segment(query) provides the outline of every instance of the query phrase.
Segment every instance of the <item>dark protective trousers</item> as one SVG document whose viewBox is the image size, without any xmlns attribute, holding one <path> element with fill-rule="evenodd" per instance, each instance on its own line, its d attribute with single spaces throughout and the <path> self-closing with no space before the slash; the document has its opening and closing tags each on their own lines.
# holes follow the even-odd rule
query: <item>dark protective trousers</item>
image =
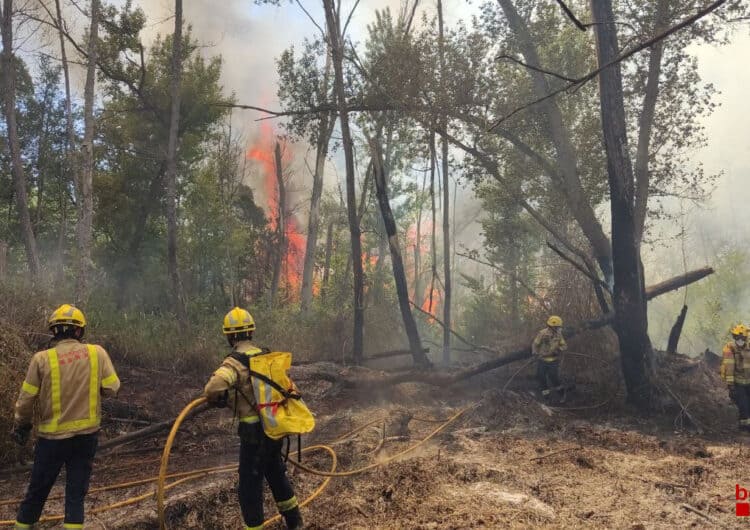
<svg viewBox="0 0 750 530">
<path fill-rule="evenodd" d="M 559 373 L 560 361 L 556 360 L 550 362 L 540 359 L 537 364 L 537 373 L 536 375 L 540 390 L 544 396 L 549 395 L 552 390 L 559 391 L 560 384 Z"/>
<path fill-rule="evenodd" d="M 239 469 L 239 501 L 245 525 L 250 528 L 261 528 L 264 520 L 263 497 L 263 479 L 267 481 L 277 505 L 289 528 L 297 528 L 301 521 L 300 514 L 295 495 L 286 473 L 286 467 L 282 454 L 282 441 L 273 440 L 265 435 L 259 422 L 252 424 L 240 424 L 239 434 L 241 439 Z"/>
<path fill-rule="evenodd" d="M 740 426 L 750 427 L 750 385 L 734 384 L 730 392 L 730 396 L 738 408 L 739 414 L 739 422 Z"/>
<path fill-rule="evenodd" d="M 27 493 L 19 508 L 17 515 L 17 522 L 31 525 L 38 521 L 48 496 L 63 466 L 66 468 L 65 507 L 64 524 L 84 524 L 84 500 L 88 490 L 93 461 L 98 443 L 98 432 L 59 440 L 39 438 L 35 446 L 33 467 Z"/>
</svg>

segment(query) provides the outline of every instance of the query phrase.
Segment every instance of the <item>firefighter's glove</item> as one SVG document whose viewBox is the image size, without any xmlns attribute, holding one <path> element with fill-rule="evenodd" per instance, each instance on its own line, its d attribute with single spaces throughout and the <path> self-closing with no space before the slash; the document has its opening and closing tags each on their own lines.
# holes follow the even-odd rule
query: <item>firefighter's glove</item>
<svg viewBox="0 0 750 530">
<path fill-rule="evenodd" d="M 228 404 L 229 394 L 228 390 L 226 390 L 210 402 L 211 405 L 216 408 L 226 408 Z"/>
<path fill-rule="evenodd" d="M 16 425 L 11 432 L 11 439 L 17 444 L 22 447 L 26 445 L 30 437 L 32 426 L 30 425 Z"/>
</svg>

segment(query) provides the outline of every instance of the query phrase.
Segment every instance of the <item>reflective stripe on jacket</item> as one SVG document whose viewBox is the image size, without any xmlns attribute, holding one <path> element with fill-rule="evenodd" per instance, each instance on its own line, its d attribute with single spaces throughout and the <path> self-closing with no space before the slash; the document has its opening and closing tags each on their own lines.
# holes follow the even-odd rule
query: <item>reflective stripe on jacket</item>
<svg viewBox="0 0 750 530">
<path fill-rule="evenodd" d="M 750 384 L 750 351 L 746 348 L 741 348 L 731 341 L 724 346 L 720 371 L 721 378 L 728 384 L 739 384 L 746 385 Z"/>
<path fill-rule="evenodd" d="M 560 329 L 555 329 L 548 327 L 539 332 L 536 336 L 532 344 L 532 355 L 542 357 L 545 362 L 552 362 L 558 359 L 559 354 L 567 349 L 567 345 Z"/>
<path fill-rule="evenodd" d="M 22 425 L 32 425 L 34 405 L 38 404 L 40 422 L 38 426 L 39 436 L 52 439 L 61 439 L 97 431 L 101 423 L 101 408 L 100 395 L 114 396 L 120 388 L 120 382 L 108 354 L 101 346 L 84 344 L 72 339 L 59 341 L 55 348 L 38 352 L 33 356 L 15 407 L 15 422 Z"/>
<path fill-rule="evenodd" d="M 255 423 L 259 421 L 259 417 L 257 413 L 255 400 L 247 366 L 228 356 L 213 374 L 204 388 L 204 394 L 210 402 L 219 400 L 225 392 L 229 392 L 230 401 L 239 421 L 245 423 Z M 235 346 L 234 351 L 251 355 L 263 351 L 247 341 L 241 341 Z"/>
</svg>

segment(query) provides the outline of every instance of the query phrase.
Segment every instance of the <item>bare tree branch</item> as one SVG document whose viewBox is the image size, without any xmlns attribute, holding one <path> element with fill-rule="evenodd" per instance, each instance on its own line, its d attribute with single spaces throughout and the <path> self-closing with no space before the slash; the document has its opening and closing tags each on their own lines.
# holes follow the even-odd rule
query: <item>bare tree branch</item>
<svg viewBox="0 0 750 530">
<path fill-rule="evenodd" d="M 554 97 L 564 92 L 571 90 L 576 90 L 599 75 L 604 70 L 627 59 L 632 56 L 696 22 L 698 20 L 706 16 L 726 3 L 727 0 L 716 0 L 693 15 L 687 18 L 663 32 L 637 45 L 613 59 L 613 60 L 566 85 L 515 109 L 497 120 L 486 132 L 490 132 L 501 124 L 522 111 Z"/>
<path fill-rule="evenodd" d="M 576 78 L 572 78 L 552 71 L 541 68 L 536 67 L 525 62 L 517 58 L 507 54 L 502 54 L 497 57 L 498 60 L 506 59 L 510 61 L 520 65 L 528 69 L 552 76 L 570 83 L 574 83 L 578 80 Z"/>
<path fill-rule="evenodd" d="M 569 7 L 567 6 L 563 0 L 557 0 L 558 5 L 561 7 L 564 12 L 568 17 L 580 30 L 585 32 L 587 30 L 587 26 L 582 23 L 573 13 Z"/>
</svg>

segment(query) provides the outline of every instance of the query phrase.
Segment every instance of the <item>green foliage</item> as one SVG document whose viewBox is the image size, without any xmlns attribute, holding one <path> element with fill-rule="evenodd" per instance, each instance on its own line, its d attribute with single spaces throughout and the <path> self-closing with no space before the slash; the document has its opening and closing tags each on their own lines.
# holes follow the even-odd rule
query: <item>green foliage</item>
<svg viewBox="0 0 750 530">
<path fill-rule="evenodd" d="M 689 308 L 683 330 L 679 350 L 685 353 L 698 354 L 707 348 L 718 353 L 729 338 L 729 330 L 734 324 L 750 322 L 750 253 L 733 245 L 724 245 L 717 253 L 713 266 L 715 273 L 699 282 L 688 287 L 686 302 Z M 651 303 L 650 326 L 657 345 L 664 346 L 672 326 L 685 300 L 684 290 L 657 298 Z"/>
</svg>

